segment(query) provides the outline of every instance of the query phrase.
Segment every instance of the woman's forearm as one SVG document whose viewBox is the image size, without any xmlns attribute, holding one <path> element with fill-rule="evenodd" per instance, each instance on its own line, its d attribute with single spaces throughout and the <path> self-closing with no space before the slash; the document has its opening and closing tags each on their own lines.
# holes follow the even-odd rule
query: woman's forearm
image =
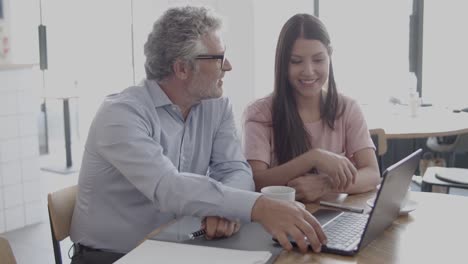
<svg viewBox="0 0 468 264">
<path fill-rule="evenodd" d="M 376 188 L 376 186 L 380 183 L 381 177 L 380 179 L 380 174 L 378 169 L 371 166 L 370 167 L 366 167 L 359 169 L 358 168 L 358 172 L 356 176 L 356 180 L 355 184 L 351 184 L 346 191 L 346 193 L 350 194 L 354 194 L 367 192 L 372 190 Z"/>
<path fill-rule="evenodd" d="M 276 166 L 272 168 L 262 169 L 258 169 L 252 166 L 255 183 L 257 191 L 266 186 L 277 185 L 286 185 L 290 181 L 309 172 L 316 164 L 316 160 L 314 156 L 315 155 L 313 151 L 309 151 L 279 166 Z"/>
</svg>

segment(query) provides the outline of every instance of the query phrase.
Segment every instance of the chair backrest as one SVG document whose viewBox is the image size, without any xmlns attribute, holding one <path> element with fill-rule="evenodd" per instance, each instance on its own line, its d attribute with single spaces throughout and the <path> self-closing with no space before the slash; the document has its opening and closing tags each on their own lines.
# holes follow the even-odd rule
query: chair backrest
<svg viewBox="0 0 468 264">
<path fill-rule="evenodd" d="M 453 150 L 456 153 L 464 153 L 468 152 L 468 134 L 462 134 L 458 135 L 456 140 L 455 142 L 455 146 Z"/>
<path fill-rule="evenodd" d="M 431 150 L 436 152 L 445 153 L 450 153 L 450 159 L 448 163 L 448 167 L 454 167 L 455 165 L 456 154 L 463 154 L 468 152 L 468 133 L 464 133 L 466 134 L 461 134 L 453 136 L 435 137 L 429 137 L 426 142 L 427 147 Z"/>
<path fill-rule="evenodd" d="M 59 242 L 69 236 L 70 232 L 70 227 L 74 209 L 77 192 L 78 188 L 76 184 L 75 186 L 68 187 L 52 193 L 48 193 L 48 206 L 52 238 L 56 263 L 62 263 Z"/>
<path fill-rule="evenodd" d="M 374 129 L 370 129 L 369 132 L 373 140 L 376 145 L 376 154 L 377 156 L 380 173 L 382 174 L 385 168 L 383 159 L 383 155 L 387 152 L 387 140 L 386 135 L 384 129 L 378 128 Z"/>
<path fill-rule="evenodd" d="M 16 264 L 16 261 L 9 243 L 5 238 L 1 237 L 0 238 L 0 262 L 3 264 Z"/>
<path fill-rule="evenodd" d="M 377 147 L 376 145 L 377 149 L 376 151 L 378 156 L 380 156 L 384 155 L 387 151 L 387 140 L 386 135 L 384 129 L 378 128 L 375 129 L 370 129 L 369 132 L 371 136 L 372 137 L 376 137 Z"/>
<path fill-rule="evenodd" d="M 468 133 L 463 134 L 449 136 L 433 137 L 428 137 L 426 144 L 431 151 L 441 152 L 464 153 L 468 152 Z"/>
</svg>

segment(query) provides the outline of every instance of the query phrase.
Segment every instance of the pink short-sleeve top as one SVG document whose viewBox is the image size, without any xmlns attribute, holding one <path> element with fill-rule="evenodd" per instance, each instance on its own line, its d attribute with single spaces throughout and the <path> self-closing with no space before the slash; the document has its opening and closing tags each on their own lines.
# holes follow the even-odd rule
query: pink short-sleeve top
<svg viewBox="0 0 468 264">
<path fill-rule="evenodd" d="M 308 133 L 311 144 L 313 148 L 319 148 L 352 158 L 357 151 L 367 148 L 371 148 L 375 150 L 375 146 L 371 138 L 362 112 L 356 101 L 344 95 L 339 95 L 346 105 L 346 110 L 342 116 L 335 120 L 335 128 L 333 131 L 328 125 L 324 125 L 321 120 L 310 123 L 305 123 L 305 127 Z M 272 103 L 272 95 L 256 100 L 247 107 L 243 115 L 243 141 L 242 139 L 244 153 L 247 160 L 256 160 L 265 162 L 270 167 L 276 166 L 276 160 L 274 152 L 271 109 Z"/>
</svg>

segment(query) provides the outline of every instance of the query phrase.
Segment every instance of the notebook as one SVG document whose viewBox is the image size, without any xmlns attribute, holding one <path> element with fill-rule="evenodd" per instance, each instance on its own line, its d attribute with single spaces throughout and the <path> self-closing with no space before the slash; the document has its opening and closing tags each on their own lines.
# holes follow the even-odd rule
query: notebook
<svg viewBox="0 0 468 264">
<path fill-rule="evenodd" d="M 341 255 L 355 255 L 383 232 L 386 228 L 390 226 L 399 215 L 400 209 L 414 173 L 419 163 L 422 151 L 423 150 L 419 149 L 390 167 L 383 173 L 381 186 L 376 195 L 375 203 L 369 215 L 325 209 L 321 209 L 313 214 L 321 224 L 328 238 L 328 244 L 322 246 L 322 252 L 331 253 Z M 339 237 L 346 233 L 350 234 L 349 239 L 342 239 Z M 291 239 L 291 243 L 296 244 Z"/>
<path fill-rule="evenodd" d="M 183 244 L 199 246 L 247 251 L 258 251 L 270 254 L 269 258 L 265 261 L 258 263 L 273 263 L 283 249 L 271 239 L 271 235 L 265 231 L 261 224 L 257 223 L 244 223 L 238 232 L 230 237 L 221 239 L 207 240 L 203 237 L 200 237 L 193 240 L 188 238 L 188 234 L 192 233 L 200 228 L 201 219 L 196 217 L 186 216 L 179 219 L 175 222 L 150 239 L 169 242 L 174 242 Z"/>
<path fill-rule="evenodd" d="M 272 254 L 267 251 L 247 251 L 192 245 L 152 240 L 147 240 L 115 263 L 120 264 L 131 264 L 138 263 L 142 264 L 149 263 L 163 263 L 184 264 L 188 263 L 193 264 L 202 264 L 211 263 L 215 264 L 219 263 L 230 264 L 236 264 L 240 263 L 251 264 L 262 264 L 268 261 Z"/>
</svg>

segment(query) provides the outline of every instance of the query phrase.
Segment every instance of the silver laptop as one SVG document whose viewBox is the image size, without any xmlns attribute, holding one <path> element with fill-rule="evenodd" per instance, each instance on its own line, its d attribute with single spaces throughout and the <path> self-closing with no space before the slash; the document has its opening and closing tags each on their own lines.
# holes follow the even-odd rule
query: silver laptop
<svg viewBox="0 0 468 264">
<path fill-rule="evenodd" d="M 322 247 L 322 252 L 332 253 L 342 255 L 354 255 L 366 246 L 384 231 L 398 217 L 402 203 L 419 162 L 422 150 L 419 149 L 390 167 L 383 173 L 382 178 L 381 187 L 377 193 L 374 205 L 369 215 L 325 209 L 321 209 L 313 214 L 321 224 L 328 239 L 328 243 Z M 293 245 L 296 243 L 291 241 Z"/>
</svg>

